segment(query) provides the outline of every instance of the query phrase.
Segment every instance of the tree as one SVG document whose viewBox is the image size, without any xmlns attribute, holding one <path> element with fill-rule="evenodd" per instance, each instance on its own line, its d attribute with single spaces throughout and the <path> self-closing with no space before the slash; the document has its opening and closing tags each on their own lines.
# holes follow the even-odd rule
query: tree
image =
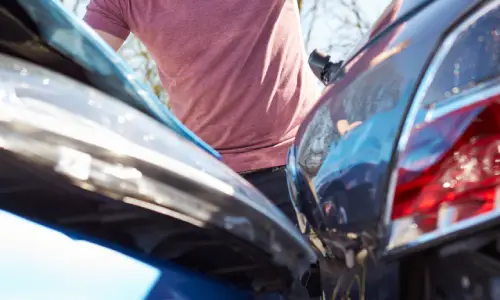
<svg viewBox="0 0 500 300">
<path fill-rule="evenodd" d="M 132 35 L 127 40 L 118 53 L 134 70 L 138 74 L 142 76 L 146 82 L 150 85 L 156 96 L 168 105 L 168 96 L 161 83 L 156 63 L 147 49 L 145 45 L 141 43 L 139 39 Z"/>
<path fill-rule="evenodd" d="M 374 20 L 369 20 L 366 13 L 361 4 L 370 0 L 310 0 L 304 1 L 302 9 L 302 23 L 306 48 L 308 52 L 318 48 L 330 54 L 334 60 L 343 58 L 349 52 L 368 31 L 371 24 Z M 389 0 L 371 0 L 373 2 L 377 2 L 377 6 L 383 7 L 389 3 Z M 371 9 L 374 9 L 372 4 Z"/>
<path fill-rule="evenodd" d="M 125 42 L 118 53 L 136 73 L 142 77 L 146 83 L 150 85 L 157 97 L 168 105 L 168 95 L 162 87 L 156 64 L 154 60 L 147 49 L 135 36 L 131 35 Z M 83 17 L 84 12 L 89 0 L 60 0 L 63 5 L 78 16 Z"/>
</svg>

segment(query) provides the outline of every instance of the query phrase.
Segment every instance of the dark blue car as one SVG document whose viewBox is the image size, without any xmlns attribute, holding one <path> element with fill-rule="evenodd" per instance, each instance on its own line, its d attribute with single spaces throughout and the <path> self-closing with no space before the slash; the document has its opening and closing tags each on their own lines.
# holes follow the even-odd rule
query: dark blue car
<svg viewBox="0 0 500 300">
<path fill-rule="evenodd" d="M 278 299 L 289 294 L 293 282 L 306 276 L 317 260 L 315 252 L 287 218 L 258 191 L 218 160 L 218 154 L 180 124 L 149 90 L 139 82 L 116 55 L 82 23 L 64 12 L 56 0 L 14 0 L 0 2 L 0 299 L 159 299 L 163 300 L 236 299 Z"/>
<path fill-rule="evenodd" d="M 316 107 L 299 129 L 299 135 L 289 153 L 288 170 L 292 200 L 300 214 L 304 231 L 313 233 L 324 249 L 325 269 L 333 269 L 334 276 L 329 282 L 334 285 L 333 298 L 366 299 L 500 299 L 499 197 L 500 167 L 500 0 L 393 0 L 362 43 L 340 66 L 328 61 L 328 57 L 315 52 L 311 62 L 317 76 L 327 85 Z"/>
</svg>

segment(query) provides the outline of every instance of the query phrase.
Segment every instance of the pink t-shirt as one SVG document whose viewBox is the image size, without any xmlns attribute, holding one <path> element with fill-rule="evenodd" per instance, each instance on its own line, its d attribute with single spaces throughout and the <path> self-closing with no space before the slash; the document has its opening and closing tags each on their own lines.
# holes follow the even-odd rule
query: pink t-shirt
<svg viewBox="0 0 500 300">
<path fill-rule="evenodd" d="M 295 136 L 298 126 L 315 102 L 317 95 L 315 80 L 307 64 L 301 36 L 296 0 L 91 0 L 84 20 L 92 27 L 125 39 L 131 32 L 143 42 L 151 53 L 158 65 L 162 82 L 170 98 L 171 107 L 175 115 L 189 128 L 222 154 L 223 160 L 237 172 L 273 167 L 285 164 L 286 153 Z"/>
</svg>

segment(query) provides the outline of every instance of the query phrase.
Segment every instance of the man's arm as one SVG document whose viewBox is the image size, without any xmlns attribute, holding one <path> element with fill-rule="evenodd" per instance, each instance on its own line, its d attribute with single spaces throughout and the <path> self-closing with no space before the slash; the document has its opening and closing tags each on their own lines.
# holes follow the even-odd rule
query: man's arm
<svg viewBox="0 0 500 300">
<path fill-rule="evenodd" d="M 94 29 L 101 38 L 102 38 L 116 51 L 121 47 L 130 33 L 130 30 L 127 22 L 127 18 L 124 0 L 91 0 L 88 6 L 84 21 Z"/>
<path fill-rule="evenodd" d="M 120 50 L 119 49 L 123 44 L 125 40 L 108 33 L 101 30 L 95 30 L 98 35 L 106 42 L 116 51 Z"/>
</svg>

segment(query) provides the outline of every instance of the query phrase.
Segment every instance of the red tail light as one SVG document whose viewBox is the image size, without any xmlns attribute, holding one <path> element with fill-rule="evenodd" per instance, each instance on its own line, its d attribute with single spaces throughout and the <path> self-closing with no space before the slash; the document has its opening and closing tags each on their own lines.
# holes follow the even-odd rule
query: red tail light
<svg viewBox="0 0 500 300">
<path fill-rule="evenodd" d="M 421 245 L 467 228 L 500 218 L 500 0 L 489 2 L 474 13 L 447 36 L 433 59 L 415 97 L 404 125 L 398 146 L 398 153 L 389 189 L 388 210 L 385 219 L 390 230 L 387 251 Z"/>
<path fill-rule="evenodd" d="M 477 105 L 459 110 L 415 129 L 410 133 L 408 146 L 400 159 L 400 165 L 394 199 L 392 215 L 393 220 L 405 217 L 412 216 L 424 232 L 432 231 L 438 227 L 438 213 L 444 208 L 452 212 L 452 216 L 447 216 L 447 222 L 456 222 L 491 210 L 495 207 L 496 189 L 500 181 L 500 97 L 495 96 Z"/>
</svg>

